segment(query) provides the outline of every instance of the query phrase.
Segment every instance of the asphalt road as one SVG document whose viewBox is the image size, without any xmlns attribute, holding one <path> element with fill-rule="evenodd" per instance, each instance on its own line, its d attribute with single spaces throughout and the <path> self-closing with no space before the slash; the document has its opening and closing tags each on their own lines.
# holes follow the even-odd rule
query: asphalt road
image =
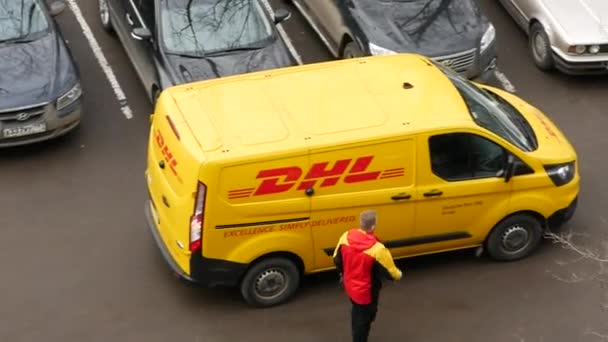
<svg viewBox="0 0 608 342">
<path fill-rule="evenodd" d="M 184 284 L 171 275 L 146 228 L 143 212 L 146 191 L 143 177 L 148 129 L 148 114 L 153 110 L 119 42 L 100 29 L 94 0 L 79 0 L 82 11 L 127 96 L 134 118 L 126 119 L 71 10 L 57 17 L 82 70 L 86 112 L 82 127 L 75 133 L 50 143 L 0 151 L 0 341 L 326 341 L 349 341 L 349 309 L 347 300 L 332 273 L 308 278 L 297 296 L 290 304 L 266 310 L 248 309 L 234 290 L 206 290 Z M 596 341 L 587 331 L 608 332 L 606 313 L 601 310 L 602 292 L 598 284 L 590 281 L 570 285 L 555 278 L 577 271 L 594 271 L 589 265 L 559 265 L 558 260 L 568 260 L 569 253 L 548 243 L 535 256 L 521 262 L 502 264 L 460 253 L 412 259 L 399 264 L 406 270 L 405 280 L 384 289 L 378 319 L 373 328 L 371 341 L 527 341 Z M 519 95 L 545 111 L 565 131 L 579 152 L 582 177 L 582 192 L 578 211 L 568 228 L 590 235 L 582 240 L 597 245 L 606 238 L 608 186 L 604 179 L 608 173 L 607 152 L 608 104 L 608 78 L 576 78 L 555 74 L 544 74 L 535 69 L 527 55 L 526 38 L 494 0 L 481 0 L 485 10 L 497 27 L 501 69 L 514 84 Z M 305 63 L 320 62 L 331 57 L 296 12 L 284 27 Z"/>
</svg>

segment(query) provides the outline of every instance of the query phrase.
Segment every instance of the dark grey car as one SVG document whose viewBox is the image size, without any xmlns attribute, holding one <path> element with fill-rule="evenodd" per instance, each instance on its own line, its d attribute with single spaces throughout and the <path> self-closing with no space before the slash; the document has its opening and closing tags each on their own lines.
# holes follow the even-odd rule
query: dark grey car
<svg viewBox="0 0 608 342">
<path fill-rule="evenodd" d="M 52 17 L 65 9 L 65 2 L 55 1 L 49 5 L 41 0 L 0 0 L 0 147 L 13 146 L 42 141 L 63 135 L 78 126 L 81 118 L 81 100 L 82 92 L 78 70 L 72 55 L 66 44 L 58 27 Z"/>
<path fill-rule="evenodd" d="M 420 53 L 442 63 L 466 77 L 485 79 L 496 66 L 495 30 L 474 0 L 292 0 L 295 6 L 299 9 L 335 56 L 341 58 L 409 52 Z"/>
<path fill-rule="evenodd" d="M 297 63 L 278 33 L 275 25 L 289 18 L 289 11 L 277 11 L 273 18 L 258 0 L 98 0 L 101 23 L 106 30 L 116 32 L 125 49 L 151 100 L 154 101 L 162 90 L 173 85 L 250 72 L 296 65 Z"/>
</svg>

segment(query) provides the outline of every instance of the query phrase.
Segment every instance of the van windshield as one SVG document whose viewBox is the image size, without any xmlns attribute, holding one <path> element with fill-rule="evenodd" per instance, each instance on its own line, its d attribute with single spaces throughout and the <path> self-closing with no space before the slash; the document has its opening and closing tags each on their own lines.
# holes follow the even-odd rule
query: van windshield
<svg viewBox="0 0 608 342">
<path fill-rule="evenodd" d="M 438 63 L 433 63 L 439 67 L 458 90 L 466 104 L 474 121 L 480 126 L 500 136 L 524 151 L 531 152 L 538 148 L 538 144 L 536 136 L 530 124 L 519 111 L 505 100 L 496 94 L 492 92 L 487 91 L 476 86 L 468 80 L 448 69 Z"/>
</svg>

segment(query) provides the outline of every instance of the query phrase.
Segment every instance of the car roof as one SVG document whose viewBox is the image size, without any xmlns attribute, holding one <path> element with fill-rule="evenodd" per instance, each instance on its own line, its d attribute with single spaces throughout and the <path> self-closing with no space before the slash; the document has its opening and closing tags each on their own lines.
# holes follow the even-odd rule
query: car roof
<svg viewBox="0 0 608 342">
<path fill-rule="evenodd" d="M 278 152 L 287 149 L 311 149 L 359 141 L 362 137 L 371 140 L 395 137 L 433 129 L 470 126 L 474 124 L 467 107 L 460 95 L 449 79 L 426 58 L 416 54 L 396 54 L 398 55 L 369 57 L 296 66 L 233 76 L 175 86 L 167 89 L 174 102 L 205 154 L 230 150 L 232 156 L 249 154 Z"/>
</svg>

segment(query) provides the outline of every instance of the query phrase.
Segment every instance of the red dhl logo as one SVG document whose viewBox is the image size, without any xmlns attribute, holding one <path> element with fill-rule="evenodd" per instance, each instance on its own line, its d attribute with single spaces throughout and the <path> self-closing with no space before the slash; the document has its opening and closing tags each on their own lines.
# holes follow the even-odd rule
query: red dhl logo
<svg viewBox="0 0 608 342">
<path fill-rule="evenodd" d="M 368 171 L 368 168 L 373 160 L 374 156 L 366 156 L 357 158 L 353 163 L 353 158 L 340 160 L 336 161 L 331 168 L 328 168 L 330 162 L 321 162 L 313 164 L 303 178 L 304 172 L 300 167 L 294 166 L 263 170 L 260 170 L 256 178 L 263 180 L 257 188 L 251 188 L 232 190 L 228 192 L 229 199 L 243 198 L 247 197 L 281 193 L 294 189 L 299 190 L 304 190 L 312 188 L 318 184 L 322 187 L 329 187 L 334 186 L 339 183 L 341 179 L 345 184 L 350 184 L 404 176 L 405 172 L 404 168 L 389 169 L 382 171 Z"/>
<path fill-rule="evenodd" d="M 166 163 L 174 175 L 178 176 L 176 169 L 178 163 L 171 152 L 166 144 L 162 135 L 158 129 L 155 134 L 155 140 L 164 158 Z"/>
</svg>

